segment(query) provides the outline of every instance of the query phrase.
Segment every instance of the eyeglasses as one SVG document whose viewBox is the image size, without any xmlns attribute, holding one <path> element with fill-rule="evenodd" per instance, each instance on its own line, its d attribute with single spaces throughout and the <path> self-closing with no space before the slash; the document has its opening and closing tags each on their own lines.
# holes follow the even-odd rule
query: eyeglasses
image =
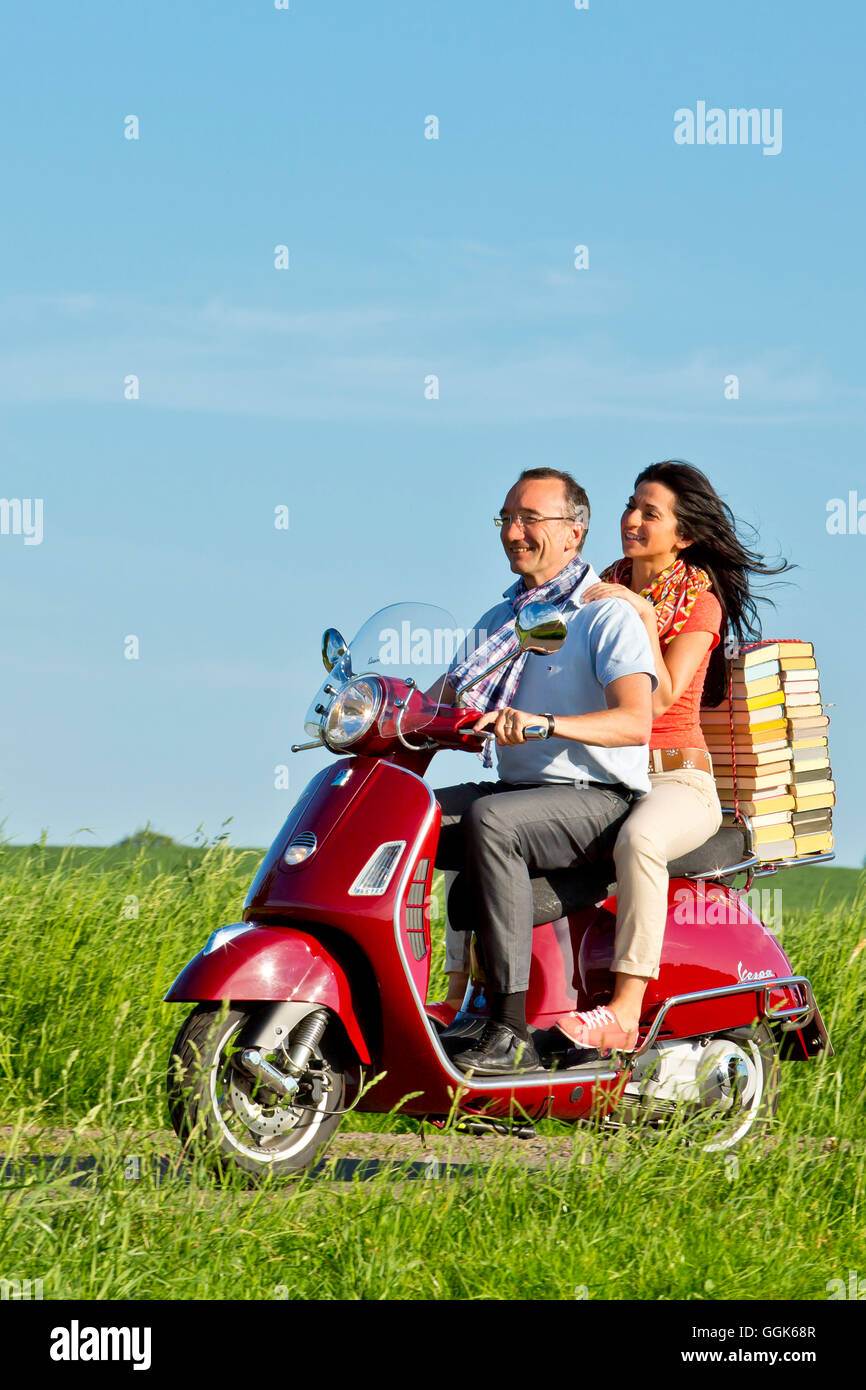
<svg viewBox="0 0 866 1390">
<path fill-rule="evenodd" d="M 520 511 L 513 518 L 508 512 L 503 512 L 498 516 L 494 517 L 494 523 L 497 528 L 508 527 L 514 520 L 523 530 L 547 520 L 561 520 L 574 523 L 578 518 L 571 516 L 540 516 L 534 513 Z"/>
</svg>

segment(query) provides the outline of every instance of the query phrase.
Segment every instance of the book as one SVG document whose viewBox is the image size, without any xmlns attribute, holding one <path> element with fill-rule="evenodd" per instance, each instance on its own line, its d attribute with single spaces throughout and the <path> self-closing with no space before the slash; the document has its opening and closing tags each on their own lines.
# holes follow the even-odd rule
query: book
<svg viewBox="0 0 866 1390">
<path fill-rule="evenodd" d="M 793 767 L 791 748 L 771 748 L 767 751 L 756 753 L 746 753 L 737 748 L 737 767 L 759 767 L 763 770 L 772 767 Z M 734 759 L 729 744 L 726 752 L 713 753 L 713 766 L 720 770 L 734 766 Z M 802 752 L 815 756 L 819 755 L 819 749 L 803 748 Z"/>
<path fill-rule="evenodd" d="M 750 816 L 754 814 L 769 813 L 779 811 L 793 811 L 795 804 L 795 799 L 791 794 L 787 794 L 761 798 L 739 799 L 739 808 L 742 813 Z M 731 809 L 733 805 L 733 798 L 730 792 L 720 793 L 719 799 L 723 809 Z"/>
<path fill-rule="evenodd" d="M 770 841 L 786 839 L 794 840 L 794 832 L 793 825 L 789 822 L 769 826 L 765 825 L 757 825 L 753 820 L 752 824 L 753 832 L 753 843 L 757 844 Z"/>
<path fill-rule="evenodd" d="M 755 775 L 745 771 L 739 772 L 736 778 L 736 785 L 743 793 L 770 788 L 778 788 L 781 795 L 788 789 L 789 781 L 786 775 L 787 769 L 783 769 L 781 774 L 777 772 Z M 717 788 L 731 788 L 735 785 L 735 781 L 732 775 L 723 771 L 718 773 L 715 777 Z"/>
<path fill-rule="evenodd" d="M 795 785 L 805 785 L 816 782 L 831 780 L 829 761 L 825 760 L 823 763 L 812 768 L 796 767 L 790 781 Z"/>
<path fill-rule="evenodd" d="M 805 716 L 799 714 L 788 718 L 787 725 L 789 735 L 799 738 L 817 735 L 823 735 L 829 723 L 829 718 L 826 714 Z"/>
<path fill-rule="evenodd" d="M 740 697 L 735 694 L 730 706 L 735 712 L 745 710 L 765 709 L 775 706 L 782 706 L 788 701 L 783 698 L 782 691 L 778 690 L 763 694 L 748 695 Z"/>
<path fill-rule="evenodd" d="M 792 810 L 799 811 L 835 806 L 835 794 L 829 792 L 799 797 L 792 797 L 793 803 Z"/>
<path fill-rule="evenodd" d="M 812 691 L 801 693 L 785 693 L 784 702 L 786 709 L 796 709 L 798 714 L 794 717 L 803 718 L 808 717 L 809 712 L 813 712 L 820 716 L 823 712 L 823 707 L 816 692 Z"/>
<path fill-rule="evenodd" d="M 776 730 L 766 736 L 752 731 L 735 733 L 733 746 L 737 754 L 746 753 L 769 752 L 787 748 L 788 743 L 783 731 Z M 705 728 L 703 732 L 708 749 L 731 752 L 731 743 L 730 730 Z"/>
<path fill-rule="evenodd" d="M 820 808 L 812 811 L 804 811 L 790 813 L 793 826 L 796 834 L 811 833 L 816 833 L 828 830 L 832 827 L 832 810 L 825 808 Z"/>
<path fill-rule="evenodd" d="M 794 755 L 799 751 L 818 749 L 823 749 L 826 753 L 828 745 L 828 741 L 826 737 L 822 737 L 818 735 L 805 738 L 791 739 L 790 746 Z"/>
<path fill-rule="evenodd" d="M 830 851 L 833 846 L 833 836 L 831 831 L 814 834 L 799 835 L 795 837 L 795 850 L 797 855 Z"/>
<path fill-rule="evenodd" d="M 796 841 L 783 839 L 772 843 L 756 845 L 755 850 L 758 857 L 762 862 L 770 862 L 781 859 L 794 858 Z"/>
<path fill-rule="evenodd" d="M 754 725 L 767 731 L 785 728 L 784 706 L 780 704 L 768 709 L 764 708 L 752 710 L 734 710 L 733 721 L 734 728 L 750 729 Z M 703 711 L 701 717 L 702 727 L 729 727 L 731 720 L 731 713 L 726 709 Z"/>
<path fill-rule="evenodd" d="M 824 776 L 806 781 L 799 779 L 795 782 L 792 780 L 790 787 L 792 794 L 796 796 L 808 795 L 813 796 L 825 792 L 835 792 L 835 781 L 831 778 Z"/>
<path fill-rule="evenodd" d="M 796 690 L 816 690 L 820 687 L 817 670 L 806 670 L 802 671 L 785 672 L 781 674 L 780 683 L 783 690 L 789 689 Z"/>
<path fill-rule="evenodd" d="M 787 672 L 799 670 L 807 670 L 812 671 L 816 670 L 816 660 L 812 657 L 785 657 L 780 659 L 779 666 L 782 672 Z"/>
<path fill-rule="evenodd" d="M 778 677 L 772 676 L 758 681 L 749 681 L 745 683 L 734 679 L 732 683 L 732 691 L 734 699 L 751 698 L 779 692 L 785 690 Z"/>
<path fill-rule="evenodd" d="M 817 773 L 822 777 L 831 777 L 832 773 L 828 759 L 824 756 L 791 764 L 793 780 L 802 780 L 805 773 L 813 774 Z"/>
<path fill-rule="evenodd" d="M 792 823 L 793 819 L 793 813 L 789 811 L 781 811 L 772 813 L 762 813 L 754 814 L 750 817 L 753 827 L 762 826 L 770 826 L 788 823 Z M 809 815 L 815 813 L 799 813 Z"/>
<path fill-rule="evenodd" d="M 732 661 L 732 666 L 736 669 L 742 669 L 772 660 L 778 660 L 780 655 L 778 642 L 769 641 L 757 645 L 739 653 Z"/>
<path fill-rule="evenodd" d="M 734 682 L 748 682 L 759 681 L 771 676 L 780 677 L 780 668 L 778 659 L 758 663 L 754 663 L 747 667 L 742 667 L 733 662 L 731 668 L 731 675 Z"/>
<path fill-rule="evenodd" d="M 814 658 L 814 648 L 811 642 L 788 639 L 777 639 L 776 644 L 778 648 L 780 660 L 797 657 L 807 657 Z"/>
</svg>

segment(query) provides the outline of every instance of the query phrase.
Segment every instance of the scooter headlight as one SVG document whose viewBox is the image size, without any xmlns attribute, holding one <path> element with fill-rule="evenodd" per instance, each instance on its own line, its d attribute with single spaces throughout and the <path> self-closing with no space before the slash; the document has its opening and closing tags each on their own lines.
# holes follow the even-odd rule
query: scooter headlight
<svg viewBox="0 0 866 1390">
<path fill-rule="evenodd" d="M 343 748 L 355 742 L 368 732 L 379 712 L 383 701 L 383 688 L 380 681 L 373 676 L 353 680 L 338 693 L 329 709 L 324 727 L 324 740 L 331 748 Z"/>
</svg>

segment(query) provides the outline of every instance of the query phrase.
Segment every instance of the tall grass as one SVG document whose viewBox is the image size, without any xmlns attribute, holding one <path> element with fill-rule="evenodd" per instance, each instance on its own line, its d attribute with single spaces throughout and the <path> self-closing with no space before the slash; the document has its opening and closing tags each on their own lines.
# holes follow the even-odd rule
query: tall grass
<svg viewBox="0 0 866 1390">
<path fill-rule="evenodd" d="M 548 1165 L 531 1169 L 517 1141 L 503 1141 L 471 1175 L 414 1180 L 387 1165 L 370 1181 L 339 1182 L 339 1170 L 251 1191 L 232 1179 L 219 1186 L 199 1166 L 182 1164 L 166 1122 L 164 1091 L 166 1058 L 183 1011 L 160 1001 L 175 974 L 216 925 L 236 919 L 257 857 L 219 843 L 181 863 L 159 864 L 152 856 L 0 849 L 0 1116 L 5 1195 L 0 1222 L 0 1278 L 42 1278 L 46 1298 L 731 1298 L 825 1298 L 827 1281 L 866 1271 L 864 1103 L 866 1099 L 866 907 L 862 893 L 830 910 L 786 913 L 781 939 L 797 970 L 810 976 L 836 1048 L 835 1058 L 783 1066 L 781 1112 L 769 1135 L 733 1155 L 705 1154 L 681 1132 L 569 1130 L 551 1123 L 544 1128 L 562 1141 Z M 84 1155 L 98 1160 L 98 1174 L 41 1165 L 44 1153 L 76 1162 Z M 445 1135 L 434 1141 L 440 1159 L 467 1162 L 467 1144 Z M 367 1118 L 382 1138 L 415 1127 L 401 1117 Z M 433 1140 L 419 1137 L 415 1157 L 432 1150 Z"/>
</svg>

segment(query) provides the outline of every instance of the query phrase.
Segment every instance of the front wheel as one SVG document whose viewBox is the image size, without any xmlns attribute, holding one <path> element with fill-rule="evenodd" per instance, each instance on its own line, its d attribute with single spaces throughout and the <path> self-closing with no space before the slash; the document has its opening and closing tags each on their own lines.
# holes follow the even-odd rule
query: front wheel
<svg viewBox="0 0 866 1390">
<path fill-rule="evenodd" d="M 344 1072 L 328 1043 L 327 1032 L 312 1054 L 298 1090 L 290 1097 L 278 1096 L 240 1066 L 239 1038 L 254 1016 L 241 1009 L 201 1003 L 184 1022 L 172 1049 L 168 1078 L 169 1107 L 172 1124 L 187 1153 L 203 1158 L 220 1173 L 233 1168 L 253 1177 L 293 1175 L 308 1169 L 339 1126 L 346 1088 Z M 267 1053 L 267 1057 L 279 1071 L 281 1054 Z"/>
</svg>

